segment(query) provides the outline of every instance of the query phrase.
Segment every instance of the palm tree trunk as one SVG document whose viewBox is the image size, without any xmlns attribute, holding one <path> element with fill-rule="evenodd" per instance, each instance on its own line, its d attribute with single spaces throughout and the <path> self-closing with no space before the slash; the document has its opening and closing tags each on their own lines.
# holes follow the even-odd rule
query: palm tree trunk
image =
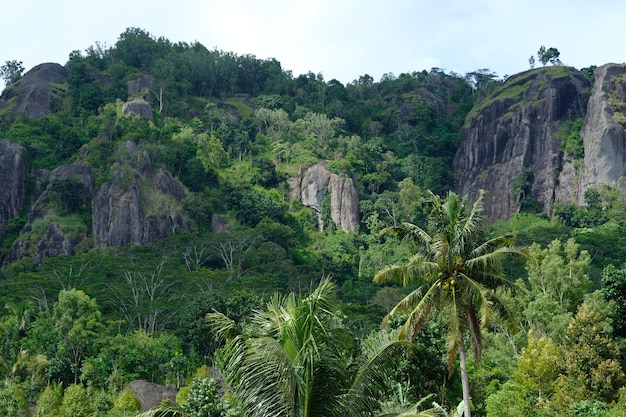
<svg viewBox="0 0 626 417">
<path fill-rule="evenodd" d="M 466 355 L 464 345 L 462 340 L 460 340 L 459 349 L 459 353 L 461 373 L 462 387 L 464 406 L 464 417 L 471 417 L 470 403 L 469 388 L 469 383 L 467 374 Z"/>
</svg>

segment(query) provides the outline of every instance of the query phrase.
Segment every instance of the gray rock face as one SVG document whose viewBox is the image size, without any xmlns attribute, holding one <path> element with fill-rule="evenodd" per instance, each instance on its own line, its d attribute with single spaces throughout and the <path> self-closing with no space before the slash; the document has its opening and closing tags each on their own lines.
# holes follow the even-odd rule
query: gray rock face
<svg viewBox="0 0 626 417">
<path fill-rule="evenodd" d="M 142 98 L 137 98 L 125 103 L 122 107 L 122 113 L 125 115 L 134 115 L 138 116 L 143 117 L 153 122 L 153 114 L 152 109 L 149 103 Z"/>
<path fill-rule="evenodd" d="M 101 186 L 92 202 L 92 219 L 94 243 L 98 246 L 150 245 L 154 239 L 164 237 L 179 230 L 191 230 L 190 223 L 182 214 L 173 209 L 171 203 L 182 200 L 185 196 L 185 191 L 181 184 L 173 178 L 168 171 L 152 168 L 147 157 L 133 146 L 127 144 L 125 148 L 134 152 L 131 159 L 139 160 L 140 170 L 132 179 L 126 178 L 124 173 L 128 170 L 120 166 L 114 169 L 113 179 L 108 181 Z"/>
<path fill-rule="evenodd" d="M 595 75 L 596 79 L 588 104 L 587 113 L 581 134 L 584 140 L 585 151 L 584 166 L 584 173 L 579 184 L 578 203 L 583 205 L 584 191 L 589 188 L 602 184 L 618 186 L 620 178 L 626 175 L 626 65 L 606 64 L 596 69 Z"/>
<path fill-rule="evenodd" d="M 131 80 L 127 82 L 128 95 L 132 96 L 137 93 L 147 93 L 154 88 L 156 81 L 154 77 L 150 75 L 144 75 L 137 79 Z"/>
<path fill-rule="evenodd" d="M 2 180 L 2 186 L 0 186 L 0 239 L 4 236 L 5 229 L 10 219 L 18 216 L 23 204 L 25 196 L 25 177 L 24 164 L 22 156 L 24 149 L 19 145 L 11 143 L 8 139 L 0 140 L 0 177 Z"/>
<path fill-rule="evenodd" d="M 38 118 L 49 114 L 53 112 L 53 101 L 54 89 L 52 84 L 65 82 L 67 76 L 66 69 L 61 65 L 54 63 L 45 63 L 36 66 L 29 71 L 18 81 L 11 88 L 6 90 L 2 97 L 3 101 L 0 103 L 0 107 L 5 106 L 11 98 L 16 98 L 16 105 L 12 113 L 17 116 L 22 113 L 26 113 L 30 118 Z"/>
<path fill-rule="evenodd" d="M 143 229 L 140 217 L 141 211 L 141 195 L 138 186 L 134 184 L 125 189 L 119 180 L 115 179 L 107 182 L 102 185 L 92 203 L 92 215 L 93 233 L 96 245 L 101 246 L 123 246 L 132 244 L 141 245 L 143 241 Z"/>
<path fill-rule="evenodd" d="M 553 204 L 570 203 L 577 199 L 575 187 L 576 174 L 571 161 L 563 158 L 559 141 L 554 135 L 566 121 L 584 117 L 587 103 L 585 91 L 589 86 L 588 82 L 579 72 L 563 67 L 532 70 L 517 75 L 508 80 L 504 87 L 495 92 L 475 114 L 469 117 L 461 134 L 460 145 L 454 160 L 454 169 L 458 179 L 456 187 L 460 195 L 467 195 L 471 202 L 475 201 L 481 188 L 488 191 L 484 198 L 485 213 L 489 221 L 507 218 L 518 209 L 517 202 L 518 196 L 512 196 L 513 183 L 524 175 L 531 186 L 526 190 L 539 205 L 543 212 L 550 213 Z"/>
<path fill-rule="evenodd" d="M 212 230 L 217 233 L 230 233 L 230 229 L 227 217 L 222 215 L 214 214 L 213 213 L 211 220 Z"/>
<path fill-rule="evenodd" d="M 322 202 L 326 194 L 329 194 L 330 202 L 330 215 L 336 226 L 347 232 L 357 233 L 358 229 L 358 215 L 359 201 L 357 191 L 352 179 L 343 174 L 339 175 L 330 172 L 326 167 L 326 162 L 322 161 L 305 170 L 301 170 L 299 176 L 291 180 L 290 187 L 291 197 L 300 201 L 306 206 L 314 209 L 318 215 L 318 226 L 320 230 L 324 230 L 326 226 L 322 218 Z"/>
<path fill-rule="evenodd" d="M 356 188 L 352 179 L 343 174 L 340 175 L 332 174 L 328 184 L 328 190 L 330 194 L 330 216 L 337 226 L 347 232 L 358 233 L 359 211 L 359 200 Z"/>
<path fill-rule="evenodd" d="M 169 400 L 175 403 L 177 391 L 178 391 L 174 385 L 162 385 L 153 383 L 143 380 L 134 380 L 128 386 L 139 399 L 141 403 L 141 412 L 146 412 L 160 405 L 162 401 Z"/>
<path fill-rule="evenodd" d="M 55 168 L 50 174 L 46 187 L 35 203 L 29 215 L 29 221 L 31 222 L 36 219 L 44 217 L 50 214 L 58 214 L 50 203 L 53 191 L 53 185 L 56 181 L 71 180 L 77 180 L 82 186 L 82 192 L 80 196 L 80 204 L 89 205 L 93 196 L 95 181 L 95 175 L 91 166 L 80 161 L 71 164 Z"/>
<path fill-rule="evenodd" d="M 185 196 L 185 189 L 167 170 L 153 168 L 147 152 L 143 150 L 130 140 L 118 149 L 118 162 L 112 168 L 112 178 L 95 191 L 95 174 L 90 165 L 80 161 L 56 168 L 50 173 L 42 171 L 40 177 L 39 195 L 30 212 L 25 228 L 28 238 L 14 242 L 6 261 L 11 262 L 29 256 L 39 263 L 45 258 L 60 254 L 72 255 L 77 245 L 92 234 L 95 246 L 151 245 L 154 240 L 182 230 L 191 230 L 190 222 L 179 212 L 179 203 Z M 6 141 L 0 141 L 0 173 L 12 186 L 0 189 L 0 202 L 1 226 L 5 228 L 8 219 L 17 215 L 24 198 L 24 175 L 20 153 L 21 148 Z M 92 230 L 87 230 L 86 226 L 76 224 L 76 219 L 66 216 L 84 205 L 92 207 Z"/>
<path fill-rule="evenodd" d="M 76 204 L 88 205 L 92 199 L 95 180 L 95 176 L 90 165 L 78 162 L 72 164 L 56 168 L 50 174 L 46 187 L 34 204 L 29 214 L 25 230 L 33 232 L 34 223 L 50 216 L 59 216 L 63 214 L 59 203 L 63 203 L 63 199 L 70 196 L 56 195 L 54 188 L 55 181 L 74 180 L 83 185 L 80 195 L 70 197 L 76 198 Z M 30 239 L 17 241 L 12 247 L 7 258 L 10 262 L 29 256 L 39 264 L 44 258 L 60 254 L 72 255 L 76 244 L 86 237 L 86 233 L 65 233 L 61 224 L 56 220 L 50 220 L 47 225 L 44 233 L 31 233 Z"/>
</svg>

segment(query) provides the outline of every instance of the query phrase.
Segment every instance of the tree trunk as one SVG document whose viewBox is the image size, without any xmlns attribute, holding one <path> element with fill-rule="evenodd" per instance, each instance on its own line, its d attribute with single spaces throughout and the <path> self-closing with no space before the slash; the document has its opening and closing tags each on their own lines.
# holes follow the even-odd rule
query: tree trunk
<svg viewBox="0 0 626 417">
<path fill-rule="evenodd" d="M 467 374 L 466 355 L 464 345 L 462 340 L 460 341 L 459 352 L 461 373 L 462 387 L 464 407 L 464 417 L 471 417 L 470 403 L 469 388 L 469 383 Z"/>
</svg>

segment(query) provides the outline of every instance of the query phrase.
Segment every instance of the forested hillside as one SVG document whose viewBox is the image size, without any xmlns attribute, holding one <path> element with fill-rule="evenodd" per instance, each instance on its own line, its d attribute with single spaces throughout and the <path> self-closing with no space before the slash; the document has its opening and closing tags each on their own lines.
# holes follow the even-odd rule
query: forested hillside
<svg viewBox="0 0 626 417">
<path fill-rule="evenodd" d="M 478 198 L 459 204 L 454 162 L 468 160 L 466 179 L 470 184 L 496 184 L 508 161 L 476 157 L 495 154 L 467 129 L 501 132 L 505 123 L 540 107 L 557 81 L 575 80 L 577 97 L 587 98 L 594 81 L 592 69 L 540 68 L 504 80 L 485 68 L 462 76 L 439 69 L 384 76 L 377 81 L 364 74 L 346 85 L 313 73 L 294 75 L 276 60 L 209 49 L 198 43 L 174 42 L 131 27 L 111 46 L 71 52 L 65 64 L 44 63 L 25 73 L 14 72 L 0 98 L 0 302 L 0 415 L 31 414 L 41 416 L 134 416 L 143 410 L 128 383 L 140 380 L 179 387 L 177 414 L 199 416 L 286 415 L 399 415 L 400 410 L 452 416 L 463 396 L 457 351 L 467 345 L 472 414 L 480 416 L 572 415 L 577 416 L 619 416 L 626 409 L 624 362 L 621 351 L 626 333 L 626 256 L 623 188 L 604 185 L 590 186 L 579 199 L 542 200 L 536 187 L 541 165 L 520 160 L 504 190 L 511 218 L 488 224 L 480 209 L 465 217 Z M 576 169 L 581 164 L 582 105 L 558 115 L 525 145 L 529 156 L 540 142 Z M 394 307 L 426 279 L 442 297 L 408 342 L 397 339 L 396 329 L 413 315 Z M 499 236 L 512 256 L 479 272 L 480 278 L 498 276 L 512 285 L 479 280 L 463 299 L 465 273 L 472 279 L 491 238 Z M 437 242 L 458 246 L 455 258 L 423 258 L 439 266 L 407 272 L 402 278 L 372 281 L 391 265 L 411 267 Z M 476 245 L 470 252 L 456 238 L 442 239 L 464 220 Z M 449 305 L 460 306 L 474 321 L 457 314 L 457 333 L 451 332 Z M 542 175 L 555 181 L 565 165 L 549 160 Z M 490 125 L 489 117 L 501 110 L 506 114 Z M 471 143 L 458 148 L 463 131 Z M 486 300 L 475 312 L 476 297 Z"/>
</svg>

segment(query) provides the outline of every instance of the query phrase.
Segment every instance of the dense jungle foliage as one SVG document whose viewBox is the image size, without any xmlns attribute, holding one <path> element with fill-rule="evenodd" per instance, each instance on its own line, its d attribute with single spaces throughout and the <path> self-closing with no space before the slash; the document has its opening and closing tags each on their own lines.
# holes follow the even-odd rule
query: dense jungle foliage
<svg viewBox="0 0 626 417">
<path fill-rule="evenodd" d="M 175 43 L 132 27 L 110 49 L 97 45 L 68 55 L 66 83 L 54 86 L 53 114 L 36 119 L 12 115 L 10 105 L 0 112 L 0 136 L 26 148 L 27 201 L 35 202 L 41 172 L 75 161 L 83 149 L 89 149 L 86 160 L 97 173 L 96 187 L 108 180 L 118 147 L 129 139 L 149 155 L 153 164 L 171 172 L 187 189 L 179 208 L 193 223 L 193 232 L 173 234 L 146 247 L 96 247 L 91 239 L 91 207 L 80 200 L 81 184 L 71 181 L 54 183 L 58 221 L 74 233 L 88 236 L 72 255 L 5 262 L 13 244 L 23 238 L 31 205 L 9 223 L 1 243 L 0 312 L 0 415 L 74 416 L 134 416 L 140 411 L 136 396 L 126 388 L 130 381 L 141 379 L 180 387 L 177 412 L 194 416 L 240 416 L 250 400 L 223 391 L 210 366 L 225 372 L 234 348 L 226 343 L 234 326 L 255 348 L 273 339 L 289 352 L 272 328 L 270 316 L 318 319 L 319 328 L 298 328 L 316 342 L 293 372 L 312 367 L 328 376 L 319 381 L 346 391 L 363 382 L 363 359 L 394 353 L 377 363 L 378 404 L 360 412 L 367 415 L 398 413 L 400 409 L 452 416 L 462 398 L 458 363 L 449 371 L 445 321 L 435 311 L 407 350 L 392 344 L 394 332 L 407 317 L 395 315 L 381 327 L 382 319 L 417 285 L 375 284 L 372 278 L 389 264 L 403 265 L 421 248 L 415 242 L 378 235 L 381 230 L 407 222 L 428 229 L 430 194 L 443 196 L 454 187 L 452 162 L 466 115 L 504 81 L 485 68 L 463 75 L 437 70 L 384 75 L 379 82 L 364 74 L 346 85 L 313 73 L 295 75 L 281 67 L 280 61 L 208 49 L 199 43 Z M 504 222 L 483 226 L 486 238 L 512 233 L 527 257 L 505 261 L 505 277 L 523 290 L 498 293 L 516 316 L 508 323 L 496 314 L 482 333 L 482 361 L 467 357 L 473 415 L 483 416 L 620 416 L 626 414 L 626 363 L 621 353 L 626 335 L 626 230 L 624 197 L 618 189 L 603 186 L 586 192 L 587 207 L 558 206 L 553 216 L 523 212 Z M 329 170 L 353 177 L 358 188 L 360 220 L 358 234 L 335 227 L 324 204 L 320 215 L 328 226 L 320 232 L 315 212 L 289 196 L 289 181 L 300 169 L 325 159 Z M 156 79 L 154 91 L 136 93 L 152 104 L 154 121 L 121 115 L 121 105 L 128 100 L 127 83 L 148 73 Z M 331 281 L 333 290 L 323 295 L 334 301 L 319 312 L 302 308 Z M 227 217 L 229 233 L 214 233 L 211 223 L 213 213 Z M 33 223 L 29 234 L 43 233 L 50 218 Z M 207 314 L 223 313 L 219 327 L 207 320 Z M 312 410 L 310 415 L 326 415 L 330 410 Z M 575 133 L 570 125 L 564 141 Z M 4 90 L 17 88 L 19 78 Z"/>
</svg>

